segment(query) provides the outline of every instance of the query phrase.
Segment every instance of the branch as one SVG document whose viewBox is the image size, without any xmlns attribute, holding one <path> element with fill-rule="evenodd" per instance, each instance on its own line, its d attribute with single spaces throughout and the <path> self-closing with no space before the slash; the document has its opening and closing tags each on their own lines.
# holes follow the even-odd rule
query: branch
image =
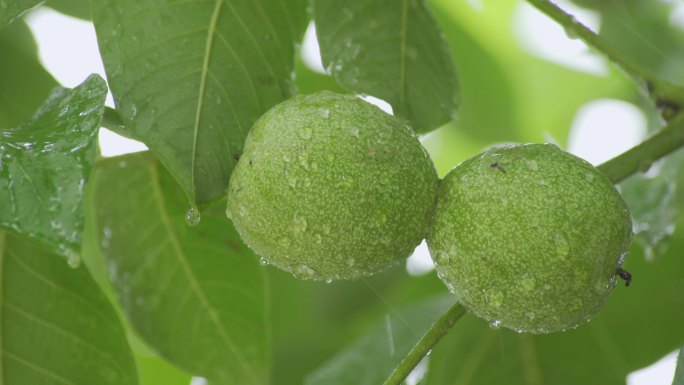
<svg viewBox="0 0 684 385">
<path fill-rule="evenodd" d="M 465 314 L 466 310 L 460 303 L 457 302 L 446 311 L 430 328 L 398 365 L 383 385 L 400 385 L 419 363 L 432 349 L 440 340 L 443 336 L 447 334 L 457 321 Z"/>
<path fill-rule="evenodd" d="M 644 82 L 649 92 L 655 98 L 657 106 L 675 106 L 680 107 L 684 106 L 684 88 L 655 76 L 642 66 L 626 57 L 600 36 L 595 33 L 576 19 L 549 0 L 526 0 L 532 5 L 562 26 L 566 30 L 569 35 L 575 36 L 583 41 L 589 46 L 602 53 L 610 60 L 618 65 L 635 78 Z"/>
<path fill-rule="evenodd" d="M 684 146 L 684 115 L 679 115 L 665 127 L 647 140 L 616 157 L 598 166 L 598 169 L 605 173 L 613 183 L 617 183 L 625 179 L 629 176 L 638 171 L 646 171 L 654 161 Z"/>
</svg>

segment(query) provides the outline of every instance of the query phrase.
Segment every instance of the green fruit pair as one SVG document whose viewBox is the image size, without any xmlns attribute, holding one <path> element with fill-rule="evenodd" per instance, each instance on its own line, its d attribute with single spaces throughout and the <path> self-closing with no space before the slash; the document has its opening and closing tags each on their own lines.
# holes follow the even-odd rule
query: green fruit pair
<svg viewBox="0 0 684 385">
<path fill-rule="evenodd" d="M 253 126 L 229 185 L 227 213 L 244 240 L 263 260 L 302 278 L 324 280 L 356 278 L 369 275 L 406 258 L 426 235 L 440 277 L 468 309 L 492 323 L 521 331 L 547 332 L 565 329 L 587 320 L 602 307 L 615 283 L 615 277 L 631 239 L 631 222 L 626 206 L 608 178 L 586 162 L 551 145 L 527 145 L 492 149 L 463 163 L 449 173 L 438 188 L 438 179 L 432 162 L 410 128 L 404 122 L 352 96 L 324 92 L 296 97 L 274 107 Z"/>
</svg>

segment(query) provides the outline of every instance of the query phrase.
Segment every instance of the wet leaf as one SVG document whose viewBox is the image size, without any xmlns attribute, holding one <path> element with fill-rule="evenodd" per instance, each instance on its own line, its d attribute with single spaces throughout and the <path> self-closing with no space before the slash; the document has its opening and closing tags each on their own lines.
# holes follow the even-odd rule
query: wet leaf
<svg viewBox="0 0 684 385">
<path fill-rule="evenodd" d="M 0 294 L 0 333 L 2 380 L 3 384 L 71 384 L 138 385 L 136 369 L 132 354 L 127 342 L 125 333 L 113 308 L 83 267 L 71 269 L 50 251 L 23 237 L 0 231 L 0 271 L 2 275 L 2 290 Z"/>
<path fill-rule="evenodd" d="M 105 159 L 97 165 L 93 178 L 91 208 L 94 216 L 98 247 L 104 256 L 107 270 L 116 295 L 132 327 L 150 347 L 171 362 L 189 373 L 212 379 L 212 384 L 267 384 L 269 379 L 270 351 L 267 336 L 267 303 L 264 278 L 258 261 L 242 243 L 223 212 L 203 214 L 200 223 L 192 228 L 184 220 L 189 206 L 183 193 L 174 180 L 148 152 Z"/>
<path fill-rule="evenodd" d="M 26 234 L 47 244 L 57 253 L 68 257 L 71 263 L 78 263 L 83 223 L 82 203 L 84 196 L 84 190 L 97 149 L 96 139 L 107 90 L 105 82 L 98 75 L 93 75 L 75 89 L 55 88 L 31 120 L 14 129 L 0 130 L 0 204 L 3 208 L 0 212 L 0 226 L 18 233 Z"/>
<path fill-rule="evenodd" d="M 0 0 L 0 28 L 10 23 L 19 17 L 25 12 L 30 9 L 38 5 L 45 0 Z"/>
<path fill-rule="evenodd" d="M 424 0 L 356 0 L 350 1 L 314 0 L 314 14 L 323 63 L 341 85 L 357 93 L 371 95 L 386 101 L 392 105 L 394 114 L 409 119 L 417 132 L 428 132 L 454 119 L 460 96 L 457 78 L 450 51 L 442 34 Z"/>
<path fill-rule="evenodd" d="M 36 44 L 29 28 L 23 21 L 18 21 L 0 30 L 0 58 L 0 94 L 0 128 L 8 128 L 15 127 L 28 120 L 54 87 L 59 85 L 43 67 L 38 58 Z"/>
<path fill-rule="evenodd" d="M 392 371 L 432 324 L 444 311 L 454 303 L 454 296 L 448 295 L 437 297 L 389 314 L 361 338 L 335 356 L 306 378 L 304 385 L 373 385 L 382 384 Z"/>
<path fill-rule="evenodd" d="M 199 204 L 206 203 L 223 196 L 231 173 L 251 125 L 269 108 L 293 94 L 291 74 L 294 66 L 295 42 L 299 41 L 306 25 L 305 1 L 260 0 L 239 2 L 218 0 L 197 2 L 118 0 L 93 2 L 93 19 L 104 64 L 117 107 L 126 127 L 152 150 L 180 184 L 192 202 Z"/>
</svg>

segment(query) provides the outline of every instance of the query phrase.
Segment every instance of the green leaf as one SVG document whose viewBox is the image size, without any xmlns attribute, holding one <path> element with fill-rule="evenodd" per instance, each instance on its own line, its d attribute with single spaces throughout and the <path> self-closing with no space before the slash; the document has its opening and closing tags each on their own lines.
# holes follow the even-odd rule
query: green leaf
<svg viewBox="0 0 684 385">
<path fill-rule="evenodd" d="M 356 281 L 338 281 L 328 284 L 321 282 L 296 280 L 291 275 L 274 268 L 268 268 L 271 289 L 272 305 L 271 312 L 273 321 L 273 352 L 274 362 L 273 375 L 274 383 L 279 385 L 302 384 L 305 377 L 355 340 L 377 322 L 383 322 L 387 312 L 443 291 L 445 286 L 433 275 L 418 277 L 409 276 L 404 265 L 399 265 L 373 276 Z"/>
<path fill-rule="evenodd" d="M 679 353 L 678 357 L 677 366 L 672 385 L 684 385 L 684 347 L 682 347 Z"/>
<path fill-rule="evenodd" d="M 192 377 L 167 363 L 159 357 L 153 356 L 144 356 L 136 355 L 136 362 L 140 375 L 140 379 L 141 385 L 187 385 L 191 383 L 191 379 Z"/>
<path fill-rule="evenodd" d="M 37 55 L 37 47 L 30 30 L 24 22 L 18 21 L 0 30 L 0 78 L 0 128 L 14 127 L 29 119 L 49 93 L 58 84 L 42 66 Z"/>
<path fill-rule="evenodd" d="M 574 330 L 546 335 L 519 334 L 504 329 L 494 330 L 483 320 L 470 316 L 462 318 L 447 337 L 433 350 L 426 385 L 447 385 L 475 384 L 484 385 L 504 384 L 516 385 L 543 384 L 624 385 L 627 374 L 652 363 L 684 343 L 684 299 L 681 294 L 684 259 L 680 258 L 682 241 L 678 239 L 669 252 L 654 262 L 648 262 L 634 247 L 626 262 L 626 268 L 635 276 L 629 289 L 621 285 L 616 287 L 606 306 L 594 319 Z"/>
<path fill-rule="evenodd" d="M 339 83 L 354 92 L 371 95 L 384 100 L 392 105 L 394 113 L 411 121 L 416 132 L 428 132 L 454 119 L 459 100 L 459 87 L 453 62 L 446 42 L 424 0 L 350 0 L 346 1 L 324 0 L 314 0 L 314 15 L 323 62 Z"/>
<path fill-rule="evenodd" d="M 661 255 L 667 250 L 669 240 L 674 231 L 678 207 L 676 199 L 676 191 L 678 187 L 673 173 L 663 170 L 664 172 L 652 177 L 648 177 L 641 174 L 634 175 L 620 184 L 621 194 L 627 203 L 632 216 L 634 231 L 634 240 L 642 247 L 647 258 L 652 260 Z"/>
<path fill-rule="evenodd" d="M 3 384 L 58 384 L 134 385 L 138 383 L 135 365 L 124 331 L 113 308 L 83 267 L 72 269 L 49 251 L 22 237 L 0 231 L 0 271 L 2 275 L 2 290 L 0 294 L 0 342 L 2 350 L 0 365 Z"/>
<path fill-rule="evenodd" d="M 100 49 L 117 108 L 126 127 L 152 150 L 180 184 L 193 203 L 202 204 L 223 196 L 237 157 L 242 151 L 243 142 L 253 122 L 272 106 L 289 97 L 293 92 L 291 75 L 294 65 L 295 42 L 299 41 L 305 27 L 305 1 L 264 0 L 239 2 L 219 0 L 197 2 L 118 0 L 93 2 L 93 16 Z"/>
<path fill-rule="evenodd" d="M 139 375 L 140 385 L 188 385 L 191 381 L 191 376 L 172 365 L 154 353 L 150 349 L 132 330 L 123 312 L 118 303 L 106 269 L 104 258 L 100 252 L 99 241 L 95 227 L 96 218 L 93 205 L 93 190 L 91 182 L 86 195 L 85 220 L 82 250 L 82 259 L 91 276 L 112 304 L 122 320 L 122 324 L 127 333 L 128 341 L 134 356 Z"/>
<path fill-rule="evenodd" d="M 585 6 L 593 8 L 601 15 L 601 26 L 599 34 L 630 60 L 640 65 L 650 73 L 679 85 L 684 85 L 684 75 L 681 69 L 684 64 L 684 31 L 671 21 L 671 15 L 677 2 L 625 1 L 609 1 L 575 0 Z"/>
<path fill-rule="evenodd" d="M 10 23 L 16 19 L 28 10 L 38 5 L 45 0 L 0 0 L 0 28 Z"/>
<path fill-rule="evenodd" d="M 4 208 L 0 212 L 0 226 L 32 237 L 42 241 L 53 248 L 55 252 L 68 257 L 71 262 L 77 263 L 83 225 L 82 205 L 85 187 L 97 149 L 97 134 L 103 110 L 107 88 L 105 83 L 98 75 L 93 75 L 75 89 L 55 88 L 31 120 L 14 129 L 0 130 L 0 205 Z"/>
<path fill-rule="evenodd" d="M 362 337 L 346 349 L 335 356 L 306 378 L 304 385 L 373 385 L 382 384 L 389 375 L 415 344 L 441 314 L 455 302 L 452 295 L 442 295 L 422 302 L 389 314 Z"/>
<path fill-rule="evenodd" d="M 87 0 L 47 0 L 49 1 L 45 4 L 59 12 L 67 15 L 85 20 L 91 20 L 91 2 Z"/>
<path fill-rule="evenodd" d="M 197 227 L 186 225 L 187 200 L 173 179 L 148 152 L 103 160 L 96 168 L 91 186 L 93 197 L 91 210 L 95 213 L 95 230 L 115 292 L 131 325 L 145 342 L 162 356 L 189 373 L 209 378 L 215 384 L 265 384 L 269 381 L 270 349 L 267 338 L 267 302 L 264 277 L 258 261 L 242 243 L 224 213 L 206 213 Z"/>
</svg>

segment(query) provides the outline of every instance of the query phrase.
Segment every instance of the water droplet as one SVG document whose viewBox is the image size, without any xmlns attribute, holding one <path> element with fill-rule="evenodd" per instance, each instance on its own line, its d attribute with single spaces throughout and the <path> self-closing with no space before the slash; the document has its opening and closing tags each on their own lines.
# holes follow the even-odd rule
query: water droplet
<svg viewBox="0 0 684 385">
<path fill-rule="evenodd" d="M 492 290 L 490 292 L 486 293 L 486 298 L 488 303 L 494 307 L 497 308 L 501 306 L 504 299 L 504 294 L 498 291 Z"/>
<path fill-rule="evenodd" d="M 384 213 L 380 213 L 376 218 L 376 224 L 377 226 L 381 226 L 387 223 L 387 217 Z"/>
<path fill-rule="evenodd" d="M 325 235 L 329 234 L 331 232 L 331 228 L 328 224 L 322 226 L 322 230 Z"/>
<path fill-rule="evenodd" d="M 75 269 L 79 267 L 81 263 L 81 259 L 79 255 L 75 252 L 71 250 L 67 250 L 67 263 L 70 268 Z"/>
<path fill-rule="evenodd" d="M 557 234 L 554 238 L 555 243 L 556 247 L 556 252 L 558 256 L 559 257 L 563 260 L 567 257 L 570 251 L 570 247 L 568 241 L 562 236 Z"/>
<path fill-rule="evenodd" d="M 450 256 L 455 256 L 458 252 L 458 246 L 456 243 L 452 243 L 449 248 L 449 252 Z"/>
<path fill-rule="evenodd" d="M 538 164 L 535 160 L 529 159 L 530 160 L 525 160 L 525 163 L 528 169 L 529 169 L 532 171 L 537 171 L 539 168 Z"/>
<path fill-rule="evenodd" d="M 291 242 L 289 238 L 285 237 L 281 237 L 278 241 L 279 245 L 282 247 L 287 248 L 290 246 Z"/>
<path fill-rule="evenodd" d="M 443 251 L 439 251 L 436 255 L 436 260 L 435 262 L 440 265 L 445 265 L 449 264 L 451 258 L 450 257 L 448 253 Z"/>
<path fill-rule="evenodd" d="M 536 282 L 534 278 L 526 274 L 525 274 L 520 281 L 520 285 L 524 290 L 528 292 L 532 291 L 535 287 L 536 286 Z"/>
<path fill-rule="evenodd" d="M 305 264 L 303 264 L 296 267 L 293 274 L 296 278 L 305 279 L 310 279 L 315 276 L 316 272 L 312 268 Z"/>
<path fill-rule="evenodd" d="M 303 152 L 301 153 L 300 153 L 298 158 L 300 166 L 301 166 L 305 169 L 307 169 L 309 168 L 309 164 L 308 159 L 309 159 L 309 155 L 307 152 Z"/>
<path fill-rule="evenodd" d="M 321 108 L 319 111 L 321 117 L 325 119 L 328 119 L 330 115 L 330 113 L 329 109 L 325 108 Z"/>
<path fill-rule="evenodd" d="M 199 225 L 201 219 L 201 215 L 199 210 L 195 208 L 192 208 L 188 209 L 185 216 L 185 220 L 188 226 L 194 227 L 198 225 Z"/>
<path fill-rule="evenodd" d="M 110 227 L 106 226 L 103 229 L 103 237 L 101 241 L 101 246 L 102 244 L 103 249 L 108 249 L 110 245 L 110 241 L 112 234 Z"/>
<path fill-rule="evenodd" d="M 307 227 L 307 222 L 305 218 L 301 216 L 297 215 L 295 215 L 293 222 L 291 226 L 292 230 L 297 234 L 300 234 L 305 232 Z"/>
<path fill-rule="evenodd" d="M 134 104 L 130 104 L 128 110 L 128 115 L 129 115 L 131 119 L 134 119 L 136 117 L 138 110 L 136 105 Z"/>
<path fill-rule="evenodd" d="M 282 158 L 284 162 L 289 163 L 292 159 L 290 154 L 288 153 L 286 154 L 284 154 Z"/>
<path fill-rule="evenodd" d="M 297 183 L 298 179 L 296 176 L 288 174 L 286 177 L 287 179 L 288 185 L 292 188 L 296 188 Z"/>
<path fill-rule="evenodd" d="M 311 127 L 305 126 L 298 130 L 298 135 L 301 139 L 308 140 L 312 138 L 312 131 Z"/>
<path fill-rule="evenodd" d="M 349 267 L 353 267 L 355 265 L 355 261 L 354 258 L 350 257 L 351 258 L 347 258 L 346 263 L 347 266 Z"/>
<path fill-rule="evenodd" d="M 315 241 L 317 244 L 321 244 L 322 242 L 322 236 L 318 233 L 314 235 Z"/>
<path fill-rule="evenodd" d="M 536 317 L 536 314 L 533 312 L 527 312 L 526 314 L 526 318 L 531 321 Z"/>
<path fill-rule="evenodd" d="M 349 128 L 351 135 L 357 138 L 359 138 L 359 134 L 360 132 L 358 127 L 354 126 L 353 126 Z"/>
<path fill-rule="evenodd" d="M 499 320 L 492 320 L 489 324 L 489 326 L 493 329 L 499 329 L 501 324 L 501 321 Z"/>
<path fill-rule="evenodd" d="M 333 279 L 332 278 L 329 278 L 325 279 L 325 281 L 328 285 L 329 284 L 333 282 Z"/>
<path fill-rule="evenodd" d="M 260 264 L 264 266 L 269 265 L 269 261 L 266 259 L 262 257 L 260 259 Z"/>
<path fill-rule="evenodd" d="M 592 182 L 595 176 L 593 173 L 591 173 L 587 172 L 586 174 L 585 172 L 585 178 L 587 182 Z"/>
</svg>

